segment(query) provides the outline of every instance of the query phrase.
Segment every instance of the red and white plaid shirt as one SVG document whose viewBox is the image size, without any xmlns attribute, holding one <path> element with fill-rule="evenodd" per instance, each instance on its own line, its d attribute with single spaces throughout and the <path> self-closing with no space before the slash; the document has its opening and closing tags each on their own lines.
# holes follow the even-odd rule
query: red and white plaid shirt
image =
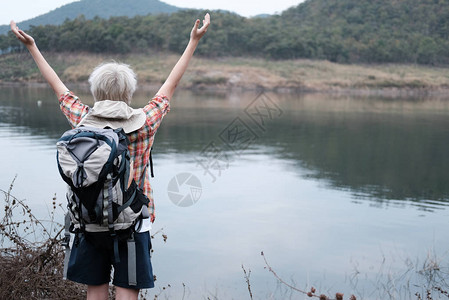
<svg viewBox="0 0 449 300">
<path fill-rule="evenodd" d="M 130 152 L 131 159 L 134 163 L 134 179 L 139 187 L 141 178 L 148 178 L 148 169 L 144 167 L 148 166 L 150 150 L 153 144 L 155 134 L 160 125 L 163 118 L 170 110 L 169 100 L 166 96 L 160 95 L 155 95 L 143 109 L 146 114 L 146 123 L 139 130 L 132 132 L 127 135 L 130 143 L 128 147 Z M 60 108 L 67 118 L 72 128 L 77 127 L 81 120 L 89 112 L 90 107 L 82 103 L 77 96 L 70 91 L 67 91 L 59 98 Z M 148 179 L 144 183 L 144 193 L 150 200 L 149 208 L 153 221 L 155 216 L 154 207 L 154 201 L 151 186 Z M 145 169 L 145 177 L 142 176 Z"/>
</svg>

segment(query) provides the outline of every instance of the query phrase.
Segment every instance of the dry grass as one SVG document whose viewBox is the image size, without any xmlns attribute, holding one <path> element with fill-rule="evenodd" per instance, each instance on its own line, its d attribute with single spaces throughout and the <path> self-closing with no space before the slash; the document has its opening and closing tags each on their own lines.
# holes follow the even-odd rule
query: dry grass
<svg viewBox="0 0 449 300">
<path fill-rule="evenodd" d="M 334 297 L 323 294 L 319 294 L 315 288 L 311 287 L 300 289 L 292 283 L 288 282 L 278 275 L 274 269 L 269 264 L 263 252 L 261 254 L 265 263 L 265 267 L 276 279 L 281 284 L 296 293 L 305 295 L 322 300 L 342 300 L 344 299 L 355 300 L 359 297 L 363 299 L 389 299 L 393 300 L 402 299 L 430 300 L 435 299 L 449 299 L 449 293 L 448 270 L 445 260 L 438 257 L 431 251 L 422 263 L 414 262 L 409 259 L 405 260 L 406 269 L 398 273 L 394 273 L 385 265 L 386 261 L 385 257 L 379 267 L 379 272 L 374 279 L 368 274 L 361 274 L 356 268 L 354 272 L 349 278 L 355 294 L 360 294 L 356 297 L 353 293 L 345 298 L 343 293 L 336 293 Z M 358 281 L 368 281 L 372 286 L 372 290 L 358 289 Z M 252 300 L 249 278 L 245 269 L 243 269 L 250 294 Z"/>
<path fill-rule="evenodd" d="M 5 200 L 4 216 L 0 221 L 0 270 L 0 299 L 82 299 L 86 297 L 86 289 L 81 285 L 71 282 L 62 280 L 64 253 L 64 248 L 61 243 L 61 234 L 63 226 L 54 221 L 57 200 L 53 198 L 53 209 L 48 220 L 40 220 L 35 217 L 26 203 L 12 196 L 11 192 L 13 183 L 7 191 L 0 190 L 4 194 Z"/>
<path fill-rule="evenodd" d="M 381 65 L 346 65 L 323 61 L 301 59 L 295 60 L 270 61 L 260 58 L 247 58 L 231 57 L 214 59 L 194 57 L 181 83 L 183 88 L 244 89 L 252 89 L 308 91 L 374 90 L 398 90 L 429 91 L 436 92 L 449 89 L 449 68 L 414 65 L 385 64 Z M 63 80 L 69 82 L 85 82 L 95 66 L 104 61 L 114 60 L 130 64 L 135 70 L 138 75 L 139 83 L 145 85 L 161 85 L 180 56 L 175 54 L 154 52 L 146 54 L 111 55 L 103 54 L 73 53 L 44 53 L 50 63 L 56 70 Z M 43 81 L 27 53 L 6 55 L 0 57 L 0 68 L 7 70 L 14 68 L 14 72 L 5 72 L 0 78 L 2 82 L 15 81 Z"/>
</svg>

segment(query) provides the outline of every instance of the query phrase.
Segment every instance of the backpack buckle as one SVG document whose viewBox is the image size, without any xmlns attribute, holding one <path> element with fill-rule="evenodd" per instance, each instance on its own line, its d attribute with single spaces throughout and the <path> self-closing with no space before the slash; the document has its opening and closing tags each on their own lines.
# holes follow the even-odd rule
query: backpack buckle
<svg viewBox="0 0 449 300">
<path fill-rule="evenodd" d="M 111 237 L 114 238 L 117 236 L 116 232 L 114 228 L 113 224 L 109 224 L 109 232 Z"/>
<path fill-rule="evenodd" d="M 70 235 L 65 235 L 63 241 L 61 242 L 62 246 L 67 247 L 65 248 L 69 248 L 70 242 Z"/>
</svg>

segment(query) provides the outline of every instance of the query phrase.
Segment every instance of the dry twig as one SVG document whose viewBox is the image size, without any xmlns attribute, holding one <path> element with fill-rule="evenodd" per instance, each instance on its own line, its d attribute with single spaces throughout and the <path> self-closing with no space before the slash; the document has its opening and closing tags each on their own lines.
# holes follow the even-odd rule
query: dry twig
<svg viewBox="0 0 449 300">
<path fill-rule="evenodd" d="M 321 300 L 342 300 L 343 298 L 343 294 L 341 293 L 336 293 L 335 298 L 336 299 L 332 299 L 327 296 L 323 294 L 319 295 L 316 294 L 316 289 L 313 287 L 311 287 L 310 291 L 307 292 L 296 287 L 288 283 L 281 278 L 268 263 L 268 262 L 262 250 L 261 255 L 265 261 L 266 267 L 271 273 L 277 278 L 279 282 L 286 286 L 295 291 L 306 295 L 309 297 L 313 297 L 318 298 Z M 356 300 L 356 298 L 354 295 L 350 295 L 350 300 Z"/>
<path fill-rule="evenodd" d="M 253 299 L 252 290 L 251 292 L 250 277 L 251 271 L 249 268 L 248 273 L 246 270 L 243 265 L 242 263 L 242 267 L 244 274 L 245 279 L 247 284 L 248 290 L 250 297 L 251 300 Z"/>
</svg>

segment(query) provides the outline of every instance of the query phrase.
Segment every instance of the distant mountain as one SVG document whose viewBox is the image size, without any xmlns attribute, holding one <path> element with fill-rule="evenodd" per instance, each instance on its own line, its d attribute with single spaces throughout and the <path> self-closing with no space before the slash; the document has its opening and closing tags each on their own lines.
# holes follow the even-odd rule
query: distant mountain
<svg viewBox="0 0 449 300">
<path fill-rule="evenodd" d="M 173 13 L 182 9 L 157 0 L 82 0 L 80 1 L 71 3 L 29 20 L 24 21 L 19 24 L 22 29 L 28 29 L 30 25 L 57 25 L 61 24 L 67 19 L 74 19 L 80 15 L 84 15 L 86 19 L 92 19 L 96 16 L 103 18 L 107 18 L 115 16 L 124 16 L 133 17 L 139 15 L 143 15 L 165 13 Z M 9 30 L 9 25 L 2 25 L 0 28 L 0 34 L 6 34 Z"/>
<path fill-rule="evenodd" d="M 263 14 L 259 14 L 252 17 L 253 18 L 267 18 L 271 16 L 271 14 L 266 14 L 267 13 Z"/>
</svg>

